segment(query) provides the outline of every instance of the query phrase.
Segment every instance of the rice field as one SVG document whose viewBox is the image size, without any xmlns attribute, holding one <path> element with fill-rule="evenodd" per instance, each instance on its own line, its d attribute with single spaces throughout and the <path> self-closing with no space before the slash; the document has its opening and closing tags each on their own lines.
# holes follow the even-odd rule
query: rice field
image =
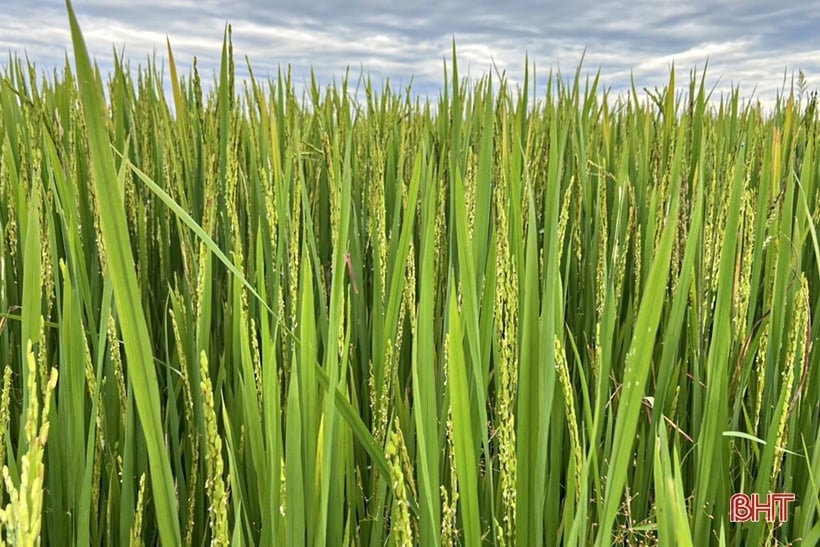
<svg viewBox="0 0 820 547">
<path fill-rule="evenodd" d="M 455 44 L 437 100 L 361 79 L 320 86 L 313 78 L 302 95 L 285 68 L 274 79 L 238 81 L 228 29 L 216 79 L 204 82 L 196 66 L 181 74 L 168 43 L 168 74 L 152 62 L 136 71 L 120 57 L 108 76 L 92 63 L 71 5 L 67 3 L 74 52 L 63 70 L 45 77 L 27 60 L 11 57 L 0 75 L 0 500 L 0 539 L 8 545 L 532 545 L 816 545 L 820 540 L 820 374 L 816 346 L 820 301 L 820 172 L 817 100 L 800 85 L 779 98 L 773 110 L 740 100 L 740 92 L 712 97 L 703 74 L 671 75 L 665 89 L 614 96 L 594 77 L 553 75 L 536 93 L 531 72 L 515 87 L 497 72 L 472 81 L 459 74 Z M 732 522 L 734 494 L 793 493 L 785 520 Z"/>
</svg>

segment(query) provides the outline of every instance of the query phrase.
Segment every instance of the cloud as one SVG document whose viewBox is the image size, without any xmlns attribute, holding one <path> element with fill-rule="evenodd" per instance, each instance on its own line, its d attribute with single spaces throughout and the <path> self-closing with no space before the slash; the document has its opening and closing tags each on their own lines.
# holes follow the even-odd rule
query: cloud
<svg viewBox="0 0 820 547">
<path fill-rule="evenodd" d="M 592 73 L 600 68 L 602 84 L 617 91 L 628 88 L 633 77 L 639 88 L 665 84 L 672 64 L 679 70 L 679 82 L 695 67 L 702 68 L 709 60 L 709 81 L 726 90 L 740 83 L 741 92 L 771 103 L 782 86 L 784 74 L 804 70 L 810 85 L 820 72 L 820 55 L 814 43 L 814 30 L 820 21 L 820 7 L 793 1 L 772 4 L 768 2 L 696 1 L 535 2 L 527 0 L 511 0 L 504 4 L 445 0 L 396 2 L 386 6 L 372 0 L 310 2 L 285 0 L 272 5 L 261 0 L 242 0 L 230 3 L 213 0 L 76 0 L 75 6 L 90 50 L 105 71 L 112 66 L 113 49 L 123 49 L 133 64 L 143 64 L 150 55 L 164 60 L 166 36 L 170 38 L 177 63 L 184 69 L 196 55 L 203 76 L 218 69 L 222 35 L 227 22 L 233 26 L 234 51 L 240 76 L 245 75 L 244 61 L 246 54 L 257 77 L 274 76 L 279 68 L 291 65 L 296 81 L 308 81 L 311 68 L 321 83 L 341 78 L 348 66 L 355 77 L 361 69 L 377 82 L 389 77 L 392 82 L 413 82 L 417 92 L 435 94 L 441 85 L 443 60 L 449 59 L 452 37 L 457 41 L 460 66 L 474 76 L 489 73 L 494 65 L 515 81 L 522 79 L 525 55 L 535 64 L 542 81 L 555 68 L 571 75 L 583 56 L 585 69 Z M 24 54 L 48 71 L 62 66 L 71 45 L 64 5 L 47 0 L 6 0 L 7 8 L 0 15 L 0 49 Z"/>
</svg>

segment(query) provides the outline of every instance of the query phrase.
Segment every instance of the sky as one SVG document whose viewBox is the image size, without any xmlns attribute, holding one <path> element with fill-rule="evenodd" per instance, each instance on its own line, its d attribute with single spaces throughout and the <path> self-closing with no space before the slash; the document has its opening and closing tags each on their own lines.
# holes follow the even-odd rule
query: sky
<svg viewBox="0 0 820 547">
<path fill-rule="evenodd" d="M 352 75 L 367 74 L 377 83 L 387 78 L 402 89 L 412 81 L 415 93 L 436 97 L 443 81 L 443 62 L 449 60 L 453 38 L 457 44 L 459 69 L 475 78 L 500 69 L 513 84 L 521 81 L 527 57 L 542 82 L 551 70 L 571 77 L 583 58 L 583 73 L 600 72 L 602 85 L 616 92 L 628 89 L 632 77 L 639 89 L 665 85 L 674 61 L 679 82 L 687 81 L 690 70 L 702 70 L 708 60 L 707 82 L 717 95 L 739 85 L 742 96 L 772 105 L 780 89 L 802 70 L 810 89 L 817 87 L 820 76 L 820 42 L 814 35 L 820 24 L 820 3 L 789 1 L 618 1 L 596 2 L 587 0 L 478 2 L 465 0 L 409 0 L 381 3 L 369 0 L 283 0 L 268 2 L 261 0 L 75 0 L 74 5 L 90 51 L 105 74 L 111 69 L 114 47 L 136 66 L 155 54 L 159 63 L 166 59 L 166 37 L 170 40 L 178 67 L 186 74 L 195 55 L 204 78 L 210 81 L 218 66 L 225 24 L 231 23 L 238 76 L 245 74 L 245 55 L 257 77 L 275 76 L 279 67 L 291 66 L 296 83 L 309 81 L 311 67 L 320 82 L 339 81 L 348 66 Z M 66 52 L 71 50 L 65 3 L 58 0 L 0 0 L 0 52 L 27 56 L 48 73 L 63 66 Z"/>
</svg>

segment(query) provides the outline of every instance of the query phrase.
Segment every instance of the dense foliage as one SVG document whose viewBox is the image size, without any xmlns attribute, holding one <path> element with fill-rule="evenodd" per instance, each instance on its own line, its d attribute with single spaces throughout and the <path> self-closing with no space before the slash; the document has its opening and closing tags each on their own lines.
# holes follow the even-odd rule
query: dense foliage
<svg viewBox="0 0 820 547">
<path fill-rule="evenodd" d="M 106 80 L 91 63 L 70 5 L 75 67 L 39 81 L 35 68 L 12 58 L 0 82 L 0 302 L 0 355 L 4 369 L 0 406 L 3 538 L 14 545 L 181 544 L 334 545 L 437 544 L 568 545 L 635 543 L 756 545 L 801 540 L 807 546 L 820 541 L 820 371 L 816 349 L 820 251 L 815 225 L 820 214 L 819 129 L 814 100 L 798 88 L 769 111 L 732 96 L 713 98 L 695 74 L 677 96 L 674 70 L 663 90 L 611 97 L 592 79 L 553 77 L 537 96 L 530 75 L 514 90 L 501 75 L 471 83 L 459 77 L 455 52 L 437 104 L 362 81 L 363 101 L 348 80 L 322 89 L 312 80 L 301 99 L 288 72 L 269 82 L 235 81 L 230 39 L 226 35 L 220 74 L 207 93 L 196 69 L 181 77 L 168 47 L 172 93 L 166 95 L 157 66 L 133 71 L 120 59 Z M 734 492 L 794 492 L 788 522 L 729 523 L 729 498 Z"/>
</svg>

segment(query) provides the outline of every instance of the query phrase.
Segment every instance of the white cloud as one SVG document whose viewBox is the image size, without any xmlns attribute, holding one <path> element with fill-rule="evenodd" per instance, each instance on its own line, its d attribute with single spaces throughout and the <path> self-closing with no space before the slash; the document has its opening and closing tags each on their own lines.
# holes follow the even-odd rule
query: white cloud
<svg viewBox="0 0 820 547">
<path fill-rule="evenodd" d="M 522 79 L 525 55 L 537 66 L 540 79 L 559 67 L 566 76 L 573 73 L 585 50 L 584 68 L 592 74 L 600 68 L 603 86 L 626 90 L 633 76 L 639 88 L 664 84 L 673 60 L 682 81 L 691 69 L 709 63 L 709 80 L 726 87 L 740 83 L 741 91 L 771 102 L 782 86 L 784 71 L 804 70 L 809 82 L 820 72 L 820 57 L 813 43 L 813 30 L 820 21 L 820 7 L 789 1 L 773 5 L 760 0 L 742 3 L 725 2 L 547 2 L 511 0 L 504 4 L 478 4 L 460 0 L 393 3 L 385 7 L 374 1 L 312 2 L 285 0 L 273 6 L 261 0 L 241 0 L 227 4 L 217 0 L 76 0 L 75 6 L 90 50 L 104 70 L 110 68 L 113 48 L 125 48 L 125 56 L 137 65 L 156 53 L 160 62 L 165 56 L 165 37 L 170 37 L 177 63 L 183 71 L 196 55 L 203 75 L 218 68 L 224 25 L 232 23 L 237 68 L 243 73 L 246 54 L 257 76 L 274 75 L 280 66 L 292 65 L 296 81 L 306 81 L 312 67 L 321 83 L 342 76 L 349 64 L 353 77 L 362 69 L 377 81 L 390 76 L 392 82 L 415 82 L 416 90 L 425 95 L 440 88 L 443 59 L 449 59 L 452 37 L 456 37 L 461 71 L 478 77 L 489 72 L 493 63 L 513 81 Z M 71 49 L 65 8 L 49 0 L 7 0 L 8 7 L 0 15 L 0 50 L 25 51 L 43 70 L 62 67 L 66 50 Z"/>
</svg>

